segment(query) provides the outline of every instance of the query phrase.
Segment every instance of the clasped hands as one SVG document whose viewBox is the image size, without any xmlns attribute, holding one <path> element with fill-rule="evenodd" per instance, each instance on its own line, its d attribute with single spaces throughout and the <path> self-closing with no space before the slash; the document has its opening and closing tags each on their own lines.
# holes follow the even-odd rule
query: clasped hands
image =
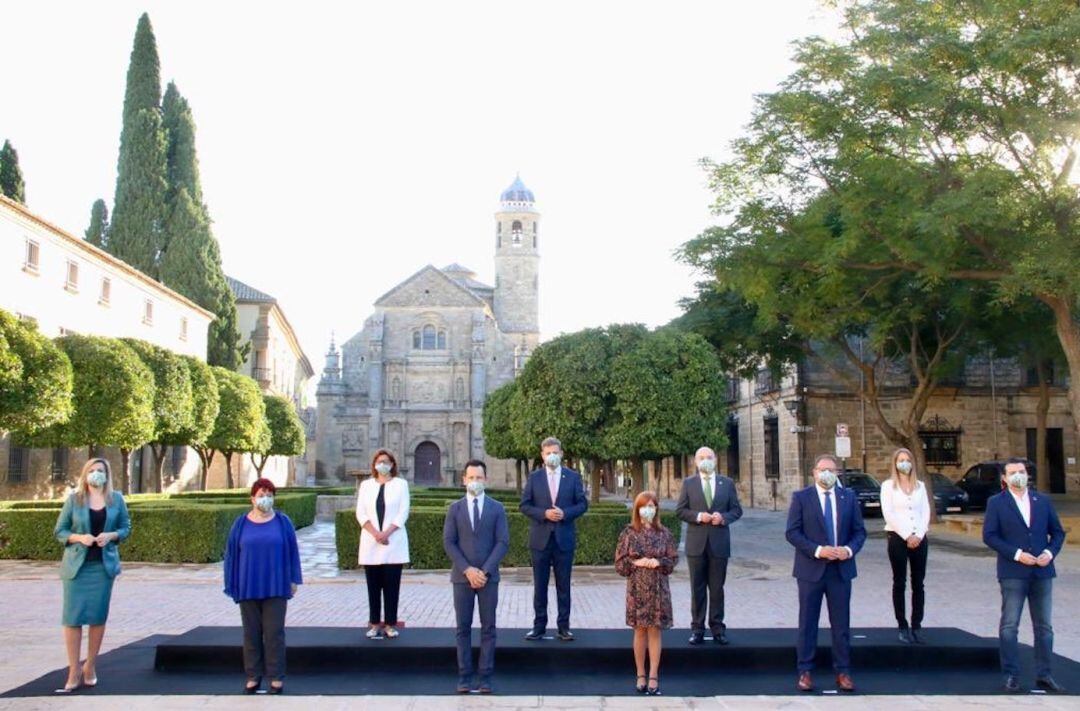
<svg viewBox="0 0 1080 711">
<path fill-rule="evenodd" d="M 654 558 L 637 558 L 632 561 L 632 564 L 636 567 L 648 568 L 651 569 L 659 567 L 660 563 L 658 559 Z"/>
<path fill-rule="evenodd" d="M 836 546 L 822 546 L 819 553 L 818 557 L 822 559 L 843 561 L 849 559 L 851 555 L 846 547 Z"/>
<path fill-rule="evenodd" d="M 1018 560 L 1022 565 L 1045 567 L 1052 561 L 1052 555 L 1047 551 L 1043 551 L 1038 557 L 1026 552 L 1021 553 Z"/>
<path fill-rule="evenodd" d="M 546 510 L 544 516 L 549 521 L 555 522 L 562 521 L 565 516 L 564 512 L 558 507 L 553 507 Z"/>
<path fill-rule="evenodd" d="M 470 585 L 474 589 L 479 589 L 485 586 L 488 579 L 487 573 L 476 567 L 470 567 L 463 571 Z"/>
<path fill-rule="evenodd" d="M 919 547 L 921 543 L 922 539 L 914 534 L 911 534 L 906 540 L 906 544 L 909 549 L 913 550 Z"/>
<path fill-rule="evenodd" d="M 724 525 L 725 521 L 723 515 L 718 512 L 706 513 L 708 512 L 699 513 L 698 523 L 702 525 L 710 525 L 715 526 Z"/>
<path fill-rule="evenodd" d="M 388 530 L 386 531 L 378 531 L 373 534 L 373 536 L 377 543 L 384 545 L 388 545 L 390 536 L 393 531 Z"/>
<path fill-rule="evenodd" d="M 114 532 L 102 532 L 96 536 L 89 534 L 83 534 L 77 538 L 78 542 L 87 547 L 91 547 L 96 544 L 98 546 L 103 548 L 111 541 L 118 539 L 118 535 Z"/>
</svg>

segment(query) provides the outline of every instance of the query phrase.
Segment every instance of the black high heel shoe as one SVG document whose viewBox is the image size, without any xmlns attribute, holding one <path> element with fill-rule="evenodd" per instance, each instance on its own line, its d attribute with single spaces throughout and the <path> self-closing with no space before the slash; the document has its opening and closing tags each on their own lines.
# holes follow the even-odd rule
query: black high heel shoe
<svg viewBox="0 0 1080 711">
<path fill-rule="evenodd" d="M 249 679 L 245 681 L 243 689 L 245 694 L 253 694 L 257 693 L 261 686 L 261 679 Z"/>
<path fill-rule="evenodd" d="M 647 689 L 646 684 L 636 683 L 635 688 L 636 692 L 642 694 L 646 693 Z M 648 678 L 644 675 L 639 675 L 635 678 L 638 680 Z"/>
<path fill-rule="evenodd" d="M 280 694 L 284 692 L 284 686 L 282 681 L 279 685 L 275 685 L 272 681 L 269 687 L 269 694 Z"/>
<path fill-rule="evenodd" d="M 656 696 L 661 695 L 661 693 L 657 677 L 648 677 L 649 682 L 656 681 L 657 683 L 656 687 L 648 686 L 646 690 L 647 695 L 651 695 Z"/>
</svg>

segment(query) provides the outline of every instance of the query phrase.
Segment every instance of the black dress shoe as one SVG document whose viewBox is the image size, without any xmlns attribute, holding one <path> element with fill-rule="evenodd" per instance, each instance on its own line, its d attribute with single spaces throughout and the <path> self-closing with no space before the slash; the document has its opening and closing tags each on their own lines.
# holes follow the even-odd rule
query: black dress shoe
<svg viewBox="0 0 1080 711">
<path fill-rule="evenodd" d="M 917 628 L 911 628 L 911 640 L 916 644 L 922 645 L 926 644 L 926 638 L 924 634 L 921 629 Z"/>
<path fill-rule="evenodd" d="M 696 631 L 691 634 L 689 640 L 689 644 L 694 645 L 701 645 L 704 641 L 704 636 L 703 632 Z"/>
<path fill-rule="evenodd" d="M 900 628 L 898 632 L 898 638 L 900 642 L 907 644 L 913 644 L 914 642 L 911 631 L 907 628 Z"/>
<path fill-rule="evenodd" d="M 534 641 L 539 640 L 543 638 L 546 630 L 532 629 L 525 635 L 525 639 L 530 641 Z"/>
<path fill-rule="evenodd" d="M 1011 693 L 1019 693 L 1021 689 L 1018 678 L 1015 676 L 1006 676 L 1004 683 L 1004 691 Z"/>
<path fill-rule="evenodd" d="M 728 639 L 726 635 L 726 630 L 721 630 L 717 633 L 713 633 L 713 640 L 714 644 L 721 645 L 726 645 L 729 643 Z"/>
<path fill-rule="evenodd" d="M 557 633 L 558 639 L 562 641 L 573 641 L 574 637 L 573 633 L 568 629 L 560 629 Z"/>
<path fill-rule="evenodd" d="M 1064 693 L 1066 689 L 1049 676 L 1037 678 L 1035 684 L 1037 688 L 1052 693 Z"/>
</svg>

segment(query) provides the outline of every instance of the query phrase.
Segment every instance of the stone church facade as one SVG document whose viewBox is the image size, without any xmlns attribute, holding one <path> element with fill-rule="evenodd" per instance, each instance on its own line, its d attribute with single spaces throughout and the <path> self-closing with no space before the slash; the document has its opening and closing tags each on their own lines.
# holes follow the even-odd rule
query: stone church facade
<svg viewBox="0 0 1080 711">
<path fill-rule="evenodd" d="M 402 474 L 412 482 L 425 485 L 451 484 L 457 480 L 463 464 L 471 458 L 483 458 L 489 465 L 489 480 L 498 485 L 512 482 L 514 463 L 487 457 L 482 434 L 482 409 L 487 394 L 515 377 L 539 342 L 538 310 L 539 218 L 533 194 L 518 178 L 501 194 L 499 210 L 495 214 L 495 286 L 483 284 L 469 268 L 454 263 L 441 269 L 427 265 L 380 297 L 360 331 L 337 348 L 332 341 L 317 392 L 315 471 L 317 485 L 343 483 L 369 472 L 371 454 L 382 446 L 394 452 Z"/>
</svg>

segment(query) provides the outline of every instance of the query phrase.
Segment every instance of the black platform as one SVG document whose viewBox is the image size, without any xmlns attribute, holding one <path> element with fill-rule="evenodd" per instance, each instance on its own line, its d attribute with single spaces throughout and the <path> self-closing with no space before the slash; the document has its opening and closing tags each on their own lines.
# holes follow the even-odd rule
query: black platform
<svg viewBox="0 0 1080 711">
<path fill-rule="evenodd" d="M 408 628 L 396 639 L 368 640 L 364 628 L 288 628 L 288 694 L 352 695 L 381 694 L 439 695 L 453 693 L 456 681 L 454 634 L 450 629 Z M 894 629 L 854 629 L 851 666 L 860 694 L 1000 694 L 997 640 L 978 637 L 957 629 L 925 629 L 928 644 L 915 646 L 899 643 Z M 243 682 L 240 627 L 200 627 L 176 636 L 157 635 L 119 648 L 99 658 L 99 685 L 78 694 L 237 694 Z M 628 629 L 577 630 L 574 642 L 524 640 L 525 630 L 499 630 L 495 681 L 497 693 L 529 695 L 632 695 L 634 663 L 630 645 L 632 634 Z M 745 695 L 795 695 L 794 629 L 729 630 L 730 645 L 687 645 L 687 630 L 666 630 L 660 674 L 663 694 L 681 696 Z M 63 683 L 64 671 L 58 670 L 6 693 L 4 697 L 49 695 Z M 829 693 L 833 688 L 828 630 L 822 630 L 818 648 L 817 693 Z M 1080 663 L 1057 655 L 1054 661 L 1054 677 L 1068 688 L 1080 692 Z M 1023 647 L 1024 684 L 1031 682 L 1031 649 Z M 474 646 L 478 645 L 478 630 L 473 633 Z"/>
</svg>

